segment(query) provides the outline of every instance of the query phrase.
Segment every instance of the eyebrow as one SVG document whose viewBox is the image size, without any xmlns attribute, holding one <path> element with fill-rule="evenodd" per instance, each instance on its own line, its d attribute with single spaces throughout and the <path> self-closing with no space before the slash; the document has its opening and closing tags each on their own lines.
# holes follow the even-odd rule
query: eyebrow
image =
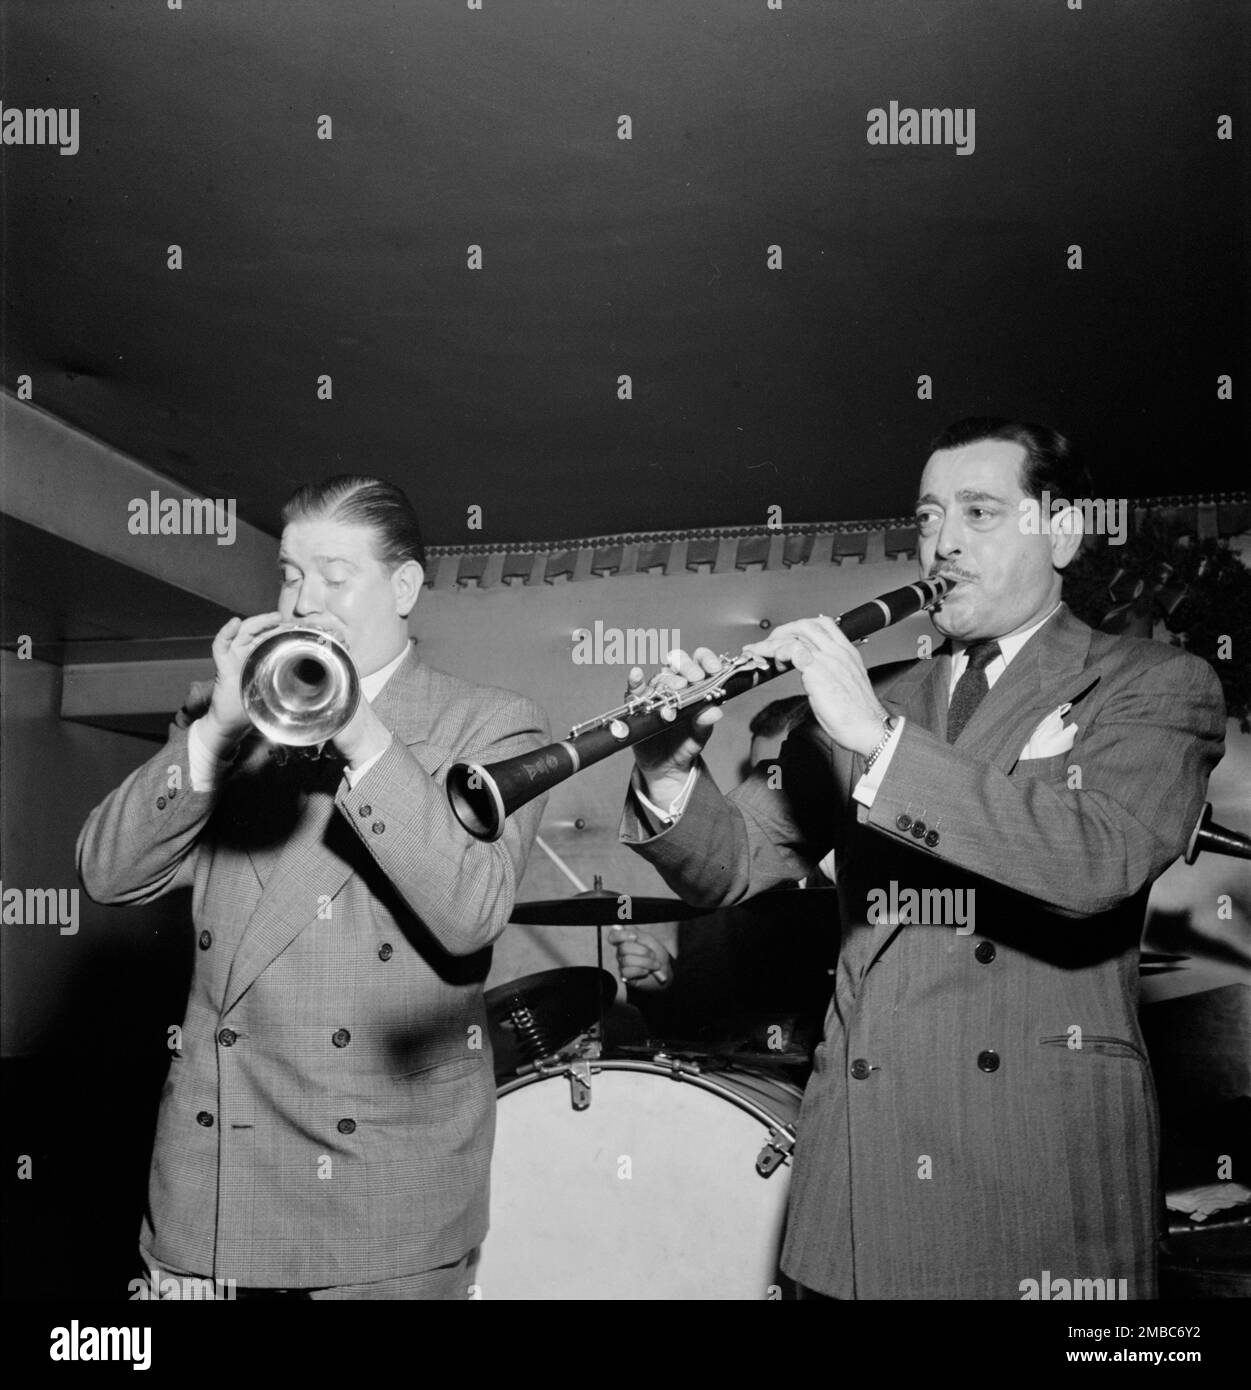
<svg viewBox="0 0 1251 1390">
<path fill-rule="evenodd" d="M 955 500 L 962 502 L 972 502 L 987 501 L 999 503 L 1003 503 L 1007 500 L 999 495 L 986 491 L 974 489 L 959 489 L 955 495 Z M 942 502 L 937 496 L 931 493 L 918 498 L 915 505 L 930 504 L 941 506 Z"/>
<path fill-rule="evenodd" d="M 315 562 L 323 565 L 335 563 L 343 564 L 355 570 L 360 568 L 354 561 L 344 556 L 316 555 L 312 557 Z M 284 553 L 280 553 L 278 560 L 279 566 L 288 565 L 298 566 L 292 557 Z"/>
</svg>

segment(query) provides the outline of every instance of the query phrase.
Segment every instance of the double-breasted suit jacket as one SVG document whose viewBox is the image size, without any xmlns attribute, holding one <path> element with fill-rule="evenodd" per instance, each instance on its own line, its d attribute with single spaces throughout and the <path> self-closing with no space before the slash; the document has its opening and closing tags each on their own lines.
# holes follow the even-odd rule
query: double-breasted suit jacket
<svg viewBox="0 0 1251 1390">
<path fill-rule="evenodd" d="M 196 962 L 180 1041 L 162 1097 L 141 1243 L 154 1259 L 175 1269 L 236 1280 L 241 1286 L 312 1287 L 381 1281 L 451 1263 L 479 1243 L 486 1230 L 496 1091 L 482 993 L 492 943 L 507 921 L 542 810 L 538 801 L 509 818 L 502 839 L 490 845 L 467 836 L 452 815 L 442 784 L 449 766 L 459 760 L 492 762 L 547 743 L 547 720 L 533 703 L 509 692 L 470 684 L 422 665 L 413 646 L 372 705 L 395 737 L 380 759 L 350 788 L 340 763 L 278 762 L 258 739 L 244 747 L 218 791 L 191 791 L 185 710 L 164 747 L 92 812 L 78 840 L 80 875 L 90 896 L 104 903 L 147 902 L 179 883 L 192 883 Z"/>
<path fill-rule="evenodd" d="M 711 909 L 803 875 L 834 845 L 843 935 L 833 995 L 800 1120 L 783 1263 L 788 1274 L 820 1292 L 843 1298 L 1020 1298 L 1029 1278 L 1125 1278 L 1129 1297 L 1153 1296 L 1158 1208 L 1156 1099 L 1136 1015 L 1138 946 L 1150 883 L 1183 851 L 1223 745 L 1224 706 L 1218 682 L 1207 664 L 1168 645 L 1096 634 L 1062 607 L 1018 652 L 952 746 L 945 741 L 951 655 L 914 663 L 877 690 L 887 710 L 907 718 L 870 810 L 852 798 L 865 761 L 838 748 L 813 720 L 792 733 L 780 756 L 781 786 L 761 768 L 725 799 L 702 770 L 682 817 L 656 836 L 630 797 L 621 832 L 681 896 Z M 1031 734 L 1049 714 L 1071 704 L 1063 719 L 1077 728 L 1071 748 L 1051 756 L 1021 759 Z"/>
</svg>

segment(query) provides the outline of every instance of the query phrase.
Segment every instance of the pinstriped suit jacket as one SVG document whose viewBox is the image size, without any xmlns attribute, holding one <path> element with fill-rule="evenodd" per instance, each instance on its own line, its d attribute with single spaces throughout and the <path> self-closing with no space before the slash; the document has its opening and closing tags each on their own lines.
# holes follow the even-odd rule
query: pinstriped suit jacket
<svg viewBox="0 0 1251 1390">
<path fill-rule="evenodd" d="M 450 764 L 461 759 L 492 762 L 548 743 L 547 720 L 534 704 L 509 692 L 468 684 L 424 666 L 412 647 L 373 705 L 394 741 L 354 789 L 332 764 L 324 786 L 309 787 L 296 760 L 280 768 L 259 742 L 242 752 L 218 793 L 191 792 L 184 712 L 164 748 L 92 812 L 78 840 L 80 875 L 91 897 L 109 903 L 148 902 L 181 881 L 191 881 L 198 950 L 181 1041 L 162 1097 L 142 1240 L 155 1259 L 177 1269 L 236 1280 L 243 1286 L 312 1287 L 383 1280 L 452 1262 L 485 1235 L 496 1095 L 482 993 L 492 942 L 505 926 L 542 811 L 537 801 L 508 820 L 502 840 L 488 845 L 470 838 L 453 819 L 442 785 Z"/>
<path fill-rule="evenodd" d="M 630 800 L 621 832 L 683 898 L 713 908 L 803 875 L 834 844 L 844 932 L 836 985 L 801 1115 L 784 1255 L 785 1271 L 806 1285 L 839 1298 L 1020 1298 L 1029 1278 L 1126 1278 L 1130 1297 L 1154 1297 L 1158 1208 L 1155 1092 L 1137 1021 L 1137 951 L 1150 884 L 1183 850 L 1223 747 L 1224 706 L 1218 682 L 1205 662 L 1162 644 L 1095 634 L 1063 608 L 1021 648 L 952 747 L 945 740 L 950 656 L 915 663 L 878 692 L 887 708 L 908 720 L 870 812 L 850 797 L 864 762 L 837 748 L 813 721 L 793 733 L 781 753 L 781 789 L 770 789 L 763 769 L 724 799 L 704 773 L 677 825 L 654 837 Z M 894 881 L 899 888 L 973 890 L 975 931 L 959 935 L 951 925 L 876 924 L 870 911 Z M 1069 753 L 1021 763 L 1018 756 L 1036 724 L 1067 700 L 1079 733 Z M 912 833 L 916 820 L 938 836 L 932 845 Z"/>
</svg>

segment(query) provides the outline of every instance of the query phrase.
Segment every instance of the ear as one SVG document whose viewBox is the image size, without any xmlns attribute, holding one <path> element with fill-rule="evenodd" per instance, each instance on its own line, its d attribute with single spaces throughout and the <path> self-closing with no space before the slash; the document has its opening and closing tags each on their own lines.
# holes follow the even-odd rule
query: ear
<svg viewBox="0 0 1251 1390">
<path fill-rule="evenodd" d="M 1055 511 L 1049 520 L 1049 528 L 1052 562 L 1055 569 L 1062 570 L 1070 564 L 1080 550 L 1084 537 L 1084 518 L 1080 508 L 1067 504 Z"/>
<path fill-rule="evenodd" d="M 424 580 L 424 569 L 417 561 L 411 559 L 404 562 L 393 571 L 391 580 L 397 615 L 406 619 L 418 600 Z"/>
</svg>

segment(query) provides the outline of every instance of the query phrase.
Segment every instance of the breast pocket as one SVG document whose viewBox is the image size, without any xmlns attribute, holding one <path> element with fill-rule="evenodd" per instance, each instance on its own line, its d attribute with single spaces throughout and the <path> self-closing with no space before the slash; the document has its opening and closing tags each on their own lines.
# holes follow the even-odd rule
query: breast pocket
<svg viewBox="0 0 1251 1390">
<path fill-rule="evenodd" d="M 1075 747 L 1063 753 L 1047 757 L 1018 760 L 1011 774 L 1014 779 L 1023 778 L 1040 778 L 1056 781 L 1065 781 L 1069 775 L 1069 768 L 1080 761 Z"/>
</svg>

